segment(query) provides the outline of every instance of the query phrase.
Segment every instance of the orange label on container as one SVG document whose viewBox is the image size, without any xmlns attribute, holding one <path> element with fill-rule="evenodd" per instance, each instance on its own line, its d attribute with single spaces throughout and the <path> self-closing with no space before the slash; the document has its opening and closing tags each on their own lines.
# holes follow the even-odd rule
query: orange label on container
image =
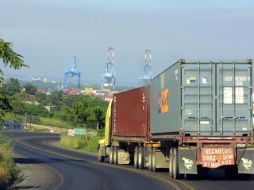
<svg viewBox="0 0 254 190">
<path fill-rule="evenodd" d="M 202 148 L 201 150 L 201 154 L 202 166 L 204 167 L 211 168 L 215 168 L 226 165 L 235 165 L 234 152 L 232 148 L 221 148 L 215 147 L 217 148 Z"/>
<path fill-rule="evenodd" d="M 164 113 L 169 111 L 169 107 L 168 103 L 169 93 L 168 89 L 165 89 L 161 91 L 159 99 L 159 111 L 160 113 Z"/>
</svg>

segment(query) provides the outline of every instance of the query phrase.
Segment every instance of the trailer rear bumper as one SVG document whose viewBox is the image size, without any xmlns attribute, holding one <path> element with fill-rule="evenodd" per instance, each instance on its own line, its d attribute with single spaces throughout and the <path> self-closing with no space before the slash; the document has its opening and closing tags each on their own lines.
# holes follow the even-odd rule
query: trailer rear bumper
<svg viewBox="0 0 254 190">
<path fill-rule="evenodd" d="M 199 152 L 196 147 L 179 147 L 178 150 L 178 155 L 179 173 L 184 174 L 197 174 L 198 172 L 197 168 L 199 164 L 200 165 L 206 168 L 217 168 L 204 165 Z M 240 148 L 238 147 L 234 150 L 236 150 L 236 159 L 235 161 L 231 163 L 225 162 L 229 160 L 225 160 L 221 163 L 225 163 L 216 165 L 217 167 L 224 166 L 229 165 L 227 166 L 232 166 L 236 165 L 238 169 L 238 173 L 241 174 L 254 174 L 254 147 L 246 147 Z M 223 154 L 225 158 L 226 154 Z M 229 158 L 228 154 L 226 157 Z"/>
</svg>

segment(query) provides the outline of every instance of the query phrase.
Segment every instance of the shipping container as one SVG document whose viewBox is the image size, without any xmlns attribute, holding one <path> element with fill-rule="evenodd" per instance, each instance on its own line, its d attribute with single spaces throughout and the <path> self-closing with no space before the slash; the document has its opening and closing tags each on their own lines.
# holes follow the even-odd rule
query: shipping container
<svg viewBox="0 0 254 190">
<path fill-rule="evenodd" d="M 252 64 L 251 60 L 239 61 L 189 61 L 181 60 L 176 63 L 161 73 L 152 80 L 150 88 L 151 112 L 151 132 L 153 136 L 160 135 L 158 136 L 177 134 L 182 134 L 186 136 L 240 136 L 252 136 L 252 125 Z"/>
<path fill-rule="evenodd" d="M 104 161 L 104 159 L 108 157 L 111 164 L 127 164 L 134 163 L 135 167 L 144 168 L 144 159 L 145 155 L 144 148 L 138 146 L 143 144 L 149 140 L 150 133 L 149 108 L 150 99 L 149 101 L 149 88 L 150 87 L 146 86 L 118 93 L 113 95 L 113 100 L 109 104 L 106 116 L 105 139 L 101 139 L 99 142 L 99 152 L 98 157 L 99 161 Z"/>
<path fill-rule="evenodd" d="M 149 115 L 149 106 L 148 87 L 143 87 L 119 93 L 113 95 L 112 120 L 112 137 L 130 137 L 147 138 L 149 129 L 148 119 Z"/>
<path fill-rule="evenodd" d="M 182 177 L 182 174 L 198 174 L 198 167 L 211 169 L 221 167 L 225 168 L 225 173 L 227 177 L 237 174 L 254 174 L 254 151 L 252 117 L 252 60 L 234 61 L 187 61 L 182 59 L 177 62 L 151 80 L 150 86 L 135 89 L 116 94 L 114 95 L 113 100 L 109 105 L 106 117 L 105 139 L 102 139 L 99 143 L 99 161 L 104 161 L 108 156 L 110 164 L 134 164 L 135 168 L 142 168 L 147 167 L 150 171 L 155 171 L 159 168 L 168 168 L 169 172 L 169 176 L 176 179 Z"/>
</svg>

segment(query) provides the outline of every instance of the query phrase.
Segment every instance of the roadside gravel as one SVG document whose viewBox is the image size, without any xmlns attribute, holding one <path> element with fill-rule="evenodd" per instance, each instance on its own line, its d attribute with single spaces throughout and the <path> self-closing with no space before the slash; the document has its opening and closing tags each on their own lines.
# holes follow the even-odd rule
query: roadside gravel
<svg viewBox="0 0 254 190">
<path fill-rule="evenodd" d="M 59 175 L 55 170 L 43 163 L 34 159 L 28 158 L 24 156 L 19 154 L 15 154 L 15 161 L 17 165 L 21 170 L 21 175 L 23 176 L 24 180 L 16 185 L 14 189 L 19 190 L 33 190 L 31 189 L 39 190 L 43 190 L 54 189 L 55 184 L 56 183 L 54 182 L 59 180 Z"/>
</svg>

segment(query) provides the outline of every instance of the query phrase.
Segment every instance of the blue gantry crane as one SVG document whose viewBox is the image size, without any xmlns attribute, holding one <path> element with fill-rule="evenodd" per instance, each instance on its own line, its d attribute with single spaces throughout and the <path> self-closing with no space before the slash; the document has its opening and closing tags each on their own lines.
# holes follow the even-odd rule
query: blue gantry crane
<svg viewBox="0 0 254 190">
<path fill-rule="evenodd" d="M 114 67 L 114 63 L 115 49 L 111 47 L 108 48 L 107 57 L 107 61 L 105 65 L 105 71 L 103 75 L 102 84 L 102 88 L 109 87 L 115 88 L 116 82 L 116 77 Z"/>
<path fill-rule="evenodd" d="M 152 74 L 151 59 L 151 50 L 147 49 L 145 52 L 145 62 L 143 66 L 143 75 L 140 79 L 140 86 L 146 85 L 149 84 L 152 78 Z"/>
<path fill-rule="evenodd" d="M 80 79 L 81 73 L 77 67 L 77 57 L 74 56 L 72 60 L 73 60 L 71 66 L 69 68 L 65 69 L 64 76 L 64 88 L 67 89 L 68 89 L 68 86 L 69 78 L 75 77 L 76 75 L 77 79 L 77 85 L 79 89 L 80 87 Z"/>
</svg>

